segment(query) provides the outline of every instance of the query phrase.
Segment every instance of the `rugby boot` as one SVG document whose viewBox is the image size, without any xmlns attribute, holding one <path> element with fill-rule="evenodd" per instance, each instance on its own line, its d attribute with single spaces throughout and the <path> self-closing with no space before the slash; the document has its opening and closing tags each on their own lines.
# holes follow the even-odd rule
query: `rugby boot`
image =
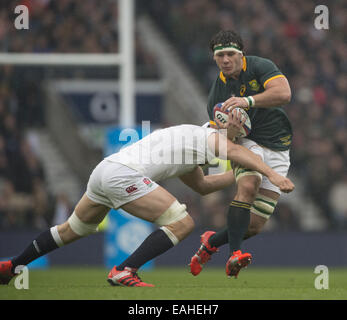
<svg viewBox="0 0 347 320">
<path fill-rule="evenodd" d="M 109 272 L 107 281 L 113 286 L 139 287 L 154 287 L 154 285 L 143 282 L 137 274 L 137 269 L 128 267 L 126 267 L 122 270 L 117 270 L 117 266 L 114 266 L 110 272 Z"/>
<path fill-rule="evenodd" d="M 15 275 L 11 270 L 12 268 L 12 263 L 9 259 L 9 261 L 0 261 L 0 284 L 7 285 L 10 281 Z"/>
<path fill-rule="evenodd" d="M 228 277 L 232 277 L 233 275 L 236 279 L 242 268 L 247 267 L 248 264 L 251 263 L 252 255 L 249 253 L 242 253 L 241 250 L 237 250 L 239 251 L 234 251 L 233 253 L 228 260 L 226 264 L 226 273 Z"/>
<path fill-rule="evenodd" d="M 208 241 L 211 236 L 215 234 L 215 232 L 211 231 L 206 231 L 205 233 L 201 235 L 201 241 L 200 239 L 201 246 L 191 259 L 191 261 L 189 265 L 190 267 L 190 272 L 195 276 L 199 275 L 199 274 L 202 270 L 204 264 L 208 262 L 211 258 L 212 254 L 218 251 L 218 247 L 211 247 L 211 246 Z"/>
</svg>

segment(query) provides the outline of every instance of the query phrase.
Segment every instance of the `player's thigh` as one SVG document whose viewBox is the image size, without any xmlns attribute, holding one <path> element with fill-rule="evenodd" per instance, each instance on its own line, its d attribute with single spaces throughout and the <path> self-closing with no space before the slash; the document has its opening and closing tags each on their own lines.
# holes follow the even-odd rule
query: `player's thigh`
<svg viewBox="0 0 347 320">
<path fill-rule="evenodd" d="M 137 217 L 148 221 L 153 222 L 159 218 L 176 200 L 174 196 L 161 186 L 158 186 L 157 188 L 141 197 L 129 202 L 120 207 L 129 213 Z"/>
<path fill-rule="evenodd" d="M 123 205 L 122 208 L 131 214 L 147 221 L 154 223 L 165 231 L 173 242 L 175 244 L 184 239 L 194 228 L 194 221 L 188 213 L 184 204 L 180 204 L 175 197 L 159 185 L 156 189 L 137 199 Z"/>
<path fill-rule="evenodd" d="M 233 164 L 232 168 L 233 167 L 235 178 L 237 185 L 237 192 L 235 200 L 252 203 L 259 189 L 262 179 L 262 175 L 259 173 L 250 169 L 245 168 L 237 164 Z M 264 160 L 264 155 L 263 148 L 255 143 L 254 141 L 244 138 L 240 140 L 240 144 L 248 149 L 258 156 L 262 160 Z"/>
<path fill-rule="evenodd" d="M 274 200 L 274 201 L 278 201 L 278 200 L 280 196 L 280 194 L 279 193 L 272 190 L 261 188 L 259 190 L 259 194 L 260 194 Z"/>
<path fill-rule="evenodd" d="M 110 208 L 102 204 L 97 203 L 88 198 L 86 194 L 84 194 L 80 201 L 78 203 L 75 208 L 75 213 L 82 222 L 87 223 L 93 224 L 97 224 L 101 223 L 107 214 L 109 212 Z"/>
</svg>

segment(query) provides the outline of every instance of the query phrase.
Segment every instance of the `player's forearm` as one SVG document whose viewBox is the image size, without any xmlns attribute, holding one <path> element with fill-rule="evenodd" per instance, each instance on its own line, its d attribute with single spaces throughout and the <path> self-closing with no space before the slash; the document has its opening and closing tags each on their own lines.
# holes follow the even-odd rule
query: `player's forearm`
<svg viewBox="0 0 347 320">
<path fill-rule="evenodd" d="M 231 170 L 221 174 L 205 175 L 201 167 L 198 167 L 192 171 L 180 177 L 181 181 L 195 191 L 202 195 L 204 195 L 223 189 L 228 186 L 234 183 L 234 178 L 233 171 Z"/>
<path fill-rule="evenodd" d="M 288 91 L 288 88 L 277 87 L 273 87 L 268 89 L 261 93 L 252 96 L 255 102 L 254 108 L 267 108 L 279 106 L 290 103 L 291 97 L 291 93 L 289 89 Z"/>
<path fill-rule="evenodd" d="M 241 145 L 237 145 L 227 140 L 228 145 L 226 149 L 228 151 L 226 152 L 222 149 L 217 147 L 217 151 L 219 151 L 219 157 L 227 156 L 227 159 L 235 162 L 246 168 L 256 171 L 260 173 L 265 176 L 267 176 L 271 183 L 279 187 L 282 192 L 291 192 L 294 188 L 294 184 L 287 178 L 277 173 L 263 162 L 260 157 Z M 220 134 L 217 138 L 224 139 Z"/>
<path fill-rule="evenodd" d="M 263 162 L 260 157 L 251 151 L 244 147 L 236 144 L 227 139 L 224 135 L 218 133 L 216 134 L 211 134 L 208 139 L 208 143 L 210 150 L 214 150 L 215 156 L 221 159 L 225 159 L 233 161 L 239 164 L 244 167 L 258 172 L 268 177 L 275 173 L 274 171 Z"/>
<path fill-rule="evenodd" d="M 204 195 L 217 191 L 221 190 L 229 186 L 234 183 L 235 179 L 232 171 L 227 171 L 229 172 L 218 174 L 208 175 L 204 177 L 204 178 L 200 185 L 200 194 Z"/>
<path fill-rule="evenodd" d="M 260 157 L 249 150 L 243 146 L 230 143 L 228 146 L 227 157 L 228 159 L 237 163 L 244 167 L 258 172 L 265 176 L 269 177 L 273 174 L 273 170 L 262 161 Z"/>
</svg>

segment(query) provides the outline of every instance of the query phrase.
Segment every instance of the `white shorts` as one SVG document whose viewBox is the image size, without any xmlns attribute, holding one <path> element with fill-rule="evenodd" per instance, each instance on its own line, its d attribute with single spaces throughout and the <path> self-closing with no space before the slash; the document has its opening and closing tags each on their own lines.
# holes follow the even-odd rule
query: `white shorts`
<svg viewBox="0 0 347 320">
<path fill-rule="evenodd" d="M 259 145 L 255 142 L 245 138 L 239 139 L 239 144 L 240 144 L 261 157 L 265 164 L 266 164 L 276 172 L 283 176 L 287 176 L 290 165 L 290 161 L 289 150 L 283 151 L 273 151 L 265 147 Z M 279 194 L 282 194 L 279 188 L 271 183 L 267 177 L 262 176 L 262 181 L 259 188 L 261 188 L 273 191 Z"/>
<path fill-rule="evenodd" d="M 137 199 L 156 189 L 159 185 L 149 178 L 144 176 L 137 171 L 119 163 L 111 162 L 107 160 L 104 160 L 99 163 L 93 171 L 88 182 L 86 194 L 89 199 L 97 203 L 107 206 L 107 207 L 116 209 L 127 203 Z"/>
</svg>

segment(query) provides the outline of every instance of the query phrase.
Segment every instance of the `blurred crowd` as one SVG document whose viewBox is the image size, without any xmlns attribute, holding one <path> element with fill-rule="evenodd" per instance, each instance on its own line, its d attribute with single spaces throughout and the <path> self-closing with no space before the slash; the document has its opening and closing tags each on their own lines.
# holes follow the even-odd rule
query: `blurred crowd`
<svg viewBox="0 0 347 320">
<path fill-rule="evenodd" d="M 346 104 L 347 86 L 347 45 L 346 41 L 347 19 L 347 7 L 345 1 L 301 1 L 245 0 L 241 1 L 221 0 L 176 0 L 170 1 L 150 0 L 145 2 L 151 16 L 174 44 L 184 59 L 187 67 L 191 69 L 207 93 L 218 72 L 217 68 L 208 47 L 210 38 L 221 29 L 234 30 L 240 34 L 244 41 L 246 55 L 255 55 L 268 58 L 275 62 L 289 80 L 292 90 L 292 102 L 285 108 L 291 120 L 294 131 L 294 139 L 291 154 L 292 165 L 291 171 L 303 180 L 305 196 L 311 199 L 318 207 L 325 218 L 329 227 L 347 227 L 347 108 Z M 315 7 L 322 4 L 327 5 L 329 12 L 329 30 L 319 30 L 315 28 Z M 275 216 L 283 220 L 282 227 L 296 228 L 295 215 L 288 206 L 283 204 Z"/>
<path fill-rule="evenodd" d="M 44 229 L 47 224 L 61 223 L 72 210 L 65 194 L 60 194 L 53 197 L 46 188 L 44 168 L 40 160 L 40 153 L 32 138 L 27 133 L 29 128 L 44 126 L 44 109 L 40 87 L 46 78 L 118 78 L 118 68 L 70 67 L 46 68 L 27 66 L 0 66 L 0 228 L 25 227 Z M 0 52 L 41 53 L 118 53 L 118 1 L 106 0 L 101 3 L 95 0 L 61 0 L 57 1 L 47 0 L 2 0 L 0 4 Z M 136 78 L 157 78 L 157 69 L 153 57 L 144 50 L 136 35 Z M 17 5 L 25 5 L 29 10 L 29 30 L 16 30 L 14 22 L 18 15 L 13 11 Z"/>
<path fill-rule="evenodd" d="M 19 112 L 25 112 L 19 106 L 20 100 L 13 84 L 12 71 L 11 67 L 2 67 L 0 70 L 0 227 L 6 228 L 19 227 L 46 228 L 50 211 L 49 204 L 49 197 L 45 187 L 45 174 L 41 163 L 37 154 L 33 143 L 25 130 L 26 124 Z"/>
<path fill-rule="evenodd" d="M 343 37 L 347 26 L 345 1 L 327 2 L 330 17 L 328 30 L 317 30 L 314 26 L 314 8 L 325 1 L 218 0 L 148 0 L 137 2 L 137 14 L 148 13 L 174 45 L 207 94 L 210 86 L 217 76 L 217 69 L 208 48 L 210 38 L 221 29 L 232 29 L 240 33 L 244 40 L 246 55 L 256 55 L 272 59 L 287 77 L 292 89 L 292 101 L 286 109 L 294 129 L 294 139 L 291 154 L 292 164 L 291 173 L 301 178 L 304 186 L 303 194 L 317 205 L 325 217 L 329 227 L 347 228 L 347 109 L 345 101 L 347 89 L 347 47 Z M 45 187 L 45 172 L 31 140 L 26 133 L 26 128 L 44 125 L 44 109 L 40 100 L 40 83 L 48 75 L 60 75 L 58 70 L 4 66 L 0 66 L 0 228 L 15 226 L 30 226 L 41 228 L 51 223 L 56 215 L 70 206 L 64 202 L 51 201 L 51 196 Z M 118 2 L 111 0 L 100 1 L 92 0 L 24 0 L 20 1 L 2 0 L 0 4 L 0 52 L 69 52 L 102 53 L 117 52 L 118 27 L 117 22 Z M 188 198 L 190 211 L 200 226 L 207 225 L 222 226 L 224 222 L 225 203 L 233 189 L 202 198 Z M 136 37 L 136 78 L 148 78 L 159 77 L 155 58 L 142 48 L 140 41 Z M 293 208 L 284 203 L 279 205 L 274 217 L 280 229 L 295 229 L 300 227 Z M 13 7 L 19 4 L 28 5 L 30 12 L 30 29 L 18 31 L 14 28 L 13 21 L 15 17 Z M 72 68 L 74 77 L 88 76 L 88 70 Z M 100 72 L 99 77 L 111 77 L 109 69 Z M 209 215 L 213 211 L 221 214 Z M 63 70 L 63 76 L 69 71 Z M 100 71 L 93 70 L 93 75 Z"/>
<path fill-rule="evenodd" d="M 57 1 L 49 0 L 2 0 L 0 4 L 0 52 L 53 53 L 118 53 L 118 1 L 112 0 L 103 0 L 101 6 L 99 1 L 93 0 L 61 0 Z M 158 71 L 153 56 L 144 50 L 136 34 L 135 38 L 136 56 L 136 78 L 154 78 L 158 76 Z M 57 70 L 50 70 L 50 74 L 54 73 L 65 77 L 69 74 L 74 77 L 80 77 L 92 75 L 94 77 L 98 76 L 104 78 L 117 76 L 118 68 L 95 68 L 91 67 L 87 68 L 70 67 Z M 14 13 L 14 8 L 19 5 L 26 5 L 29 10 L 29 29 L 16 30 L 14 22 L 18 15 Z"/>
</svg>

